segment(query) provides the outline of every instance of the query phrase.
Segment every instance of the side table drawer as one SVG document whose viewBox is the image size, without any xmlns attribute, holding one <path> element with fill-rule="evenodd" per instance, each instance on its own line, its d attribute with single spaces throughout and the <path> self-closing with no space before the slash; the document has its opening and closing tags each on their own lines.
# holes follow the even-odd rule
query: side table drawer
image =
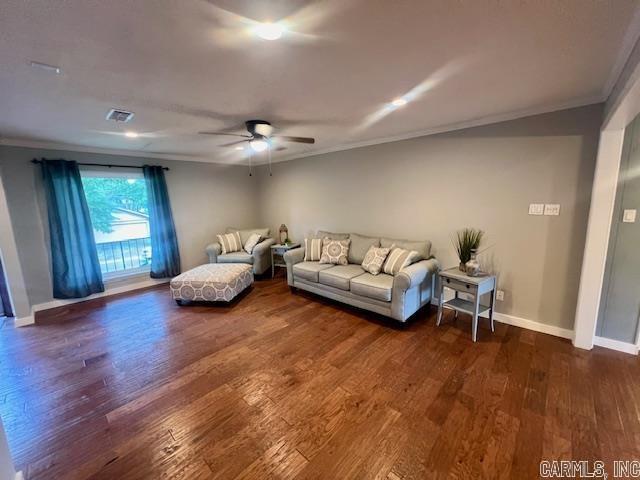
<svg viewBox="0 0 640 480">
<path fill-rule="evenodd" d="M 476 294 L 477 290 L 477 286 L 472 284 L 467 284 L 454 279 L 446 278 L 441 278 L 442 284 L 447 287 L 463 293 Z"/>
</svg>

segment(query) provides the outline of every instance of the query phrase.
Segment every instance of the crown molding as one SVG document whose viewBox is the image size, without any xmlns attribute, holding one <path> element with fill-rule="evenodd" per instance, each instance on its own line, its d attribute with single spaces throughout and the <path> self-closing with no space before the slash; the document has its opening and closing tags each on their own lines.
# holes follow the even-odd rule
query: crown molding
<svg viewBox="0 0 640 480">
<path fill-rule="evenodd" d="M 284 157 L 272 160 L 274 164 L 282 162 L 358 148 L 411 139 L 420 137 L 446 133 L 504 122 L 542 114 L 602 103 L 606 100 L 603 95 L 596 95 L 558 104 L 532 108 L 500 114 L 481 117 L 466 121 L 393 136 L 379 138 L 358 142 L 343 144 L 337 146 Z"/>
<path fill-rule="evenodd" d="M 640 37 L 640 9 L 636 9 L 633 15 L 629 25 L 623 37 L 622 45 L 618 51 L 615 62 L 603 89 L 603 93 L 605 100 L 609 98 L 616 84 L 619 80 L 629 60 L 634 48 Z"/>
<path fill-rule="evenodd" d="M 386 137 L 381 137 L 363 141 L 346 143 L 330 147 L 290 155 L 272 159 L 272 163 L 279 163 L 303 158 L 359 148 L 445 133 L 471 128 L 520 119 L 526 117 L 586 106 L 604 102 L 607 98 L 602 95 L 596 95 L 555 104 L 531 108 L 499 114 L 480 117 L 474 119 Z M 125 156 L 150 158 L 180 161 L 187 161 L 225 165 L 238 165 L 227 162 L 222 162 L 200 156 L 184 155 L 121 149 L 110 149 L 84 146 L 59 142 L 51 142 L 8 137 L 0 139 L 0 145 L 58 150 Z M 254 157 L 253 162 L 255 167 L 265 165 L 269 162 Z"/>
<path fill-rule="evenodd" d="M 218 162 L 199 156 L 169 154 L 165 154 L 157 152 L 150 152 L 137 150 L 117 149 L 112 149 L 71 144 L 60 142 L 52 142 L 10 137 L 2 137 L 0 140 L 0 145 L 19 147 L 58 150 L 64 150 L 76 152 L 91 153 L 111 155 L 149 158 L 182 161 L 189 161 L 205 163 L 214 163 L 227 165 L 231 164 L 223 162 Z"/>
</svg>

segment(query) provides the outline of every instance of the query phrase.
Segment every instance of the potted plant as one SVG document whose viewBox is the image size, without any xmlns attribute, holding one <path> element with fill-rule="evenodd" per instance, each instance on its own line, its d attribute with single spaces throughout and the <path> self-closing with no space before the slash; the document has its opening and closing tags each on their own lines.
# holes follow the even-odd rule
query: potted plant
<svg viewBox="0 0 640 480">
<path fill-rule="evenodd" d="M 466 228 L 457 232 L 456 233 L 452 240 L 455 249 L 459 259 L 459 269 L 464 272 L 466 271 L 465 265 L 472 257 L 472 253 L 477 252 L 484 234 L 482 230 L 471 228 Z"/>
</svg>

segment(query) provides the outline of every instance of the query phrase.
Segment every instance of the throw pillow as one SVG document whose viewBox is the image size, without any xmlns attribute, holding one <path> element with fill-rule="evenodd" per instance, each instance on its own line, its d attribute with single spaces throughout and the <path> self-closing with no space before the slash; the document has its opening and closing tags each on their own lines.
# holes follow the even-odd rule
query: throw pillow
<svg viewBox="0 0 640 480">
<path fill-rule="evenodd" d="M 378 275 L 382 270 L 383 265 L 391 249 L 389 248 L 371 246 L 365 255 L 362 265 L 363 269 L 368 272 L 374 275 Z"/>
<path fill-rule="evenodd" d="M 320 260 L 320 264 L 327 264 L 348 265 L 348 255 L 350 240 L 332 240 L 328 238 L 324 238 L 322 242 L 322 254 Z"/>
<path fill-rule="evenodd" d="M 256 245 L 261 241 L 262 237 L 260 234 L 256 233 L 252 233 L 247 240 L 244 246 L 244 250 L 249 254 L 253 254 L 252 253 Z"/>
<path fill-rule="evenodd" d="M 387 257 L 383 267 L 384 273 L 392 275 L 399 274 L 400 270 L 417 261 L 420 256 L 417 251 L 411 251 L 393 246 Z"/>
<path fill-rule="evenodd" d="M 305 254 L 304 261 L 319 261 L 321 256 L 322 250 L 322 239 L 318 238 L 306 239 L 305 237 Z"/>
<path fill-rule="evenodd" d="M 230 253 L 235 252 L 241 251 L 243 247 L 240 236 L 239 232 L 235 232 L 222 235 L 217 235 L 218 240 L 222 248 L 222 254 Z"/>
</svg>

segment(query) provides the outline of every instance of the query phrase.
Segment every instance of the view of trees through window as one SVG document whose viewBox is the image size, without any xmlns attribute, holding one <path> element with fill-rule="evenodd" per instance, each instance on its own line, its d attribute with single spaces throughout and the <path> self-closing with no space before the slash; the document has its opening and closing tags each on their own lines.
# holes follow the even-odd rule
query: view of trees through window
<svg viewBox="0 0 640 480">
<path fill-rule="evenodd" d="M 151 248 L 149 234 L 148 209 L 146 186 L 143 178 L 101 177 L 87 175 L 82 177 L 83 186 L 93 226 L 99 261 L 103 273 L 119 272 L 143 267 L 149 264 L 151 259 Z"/>
</svg>

